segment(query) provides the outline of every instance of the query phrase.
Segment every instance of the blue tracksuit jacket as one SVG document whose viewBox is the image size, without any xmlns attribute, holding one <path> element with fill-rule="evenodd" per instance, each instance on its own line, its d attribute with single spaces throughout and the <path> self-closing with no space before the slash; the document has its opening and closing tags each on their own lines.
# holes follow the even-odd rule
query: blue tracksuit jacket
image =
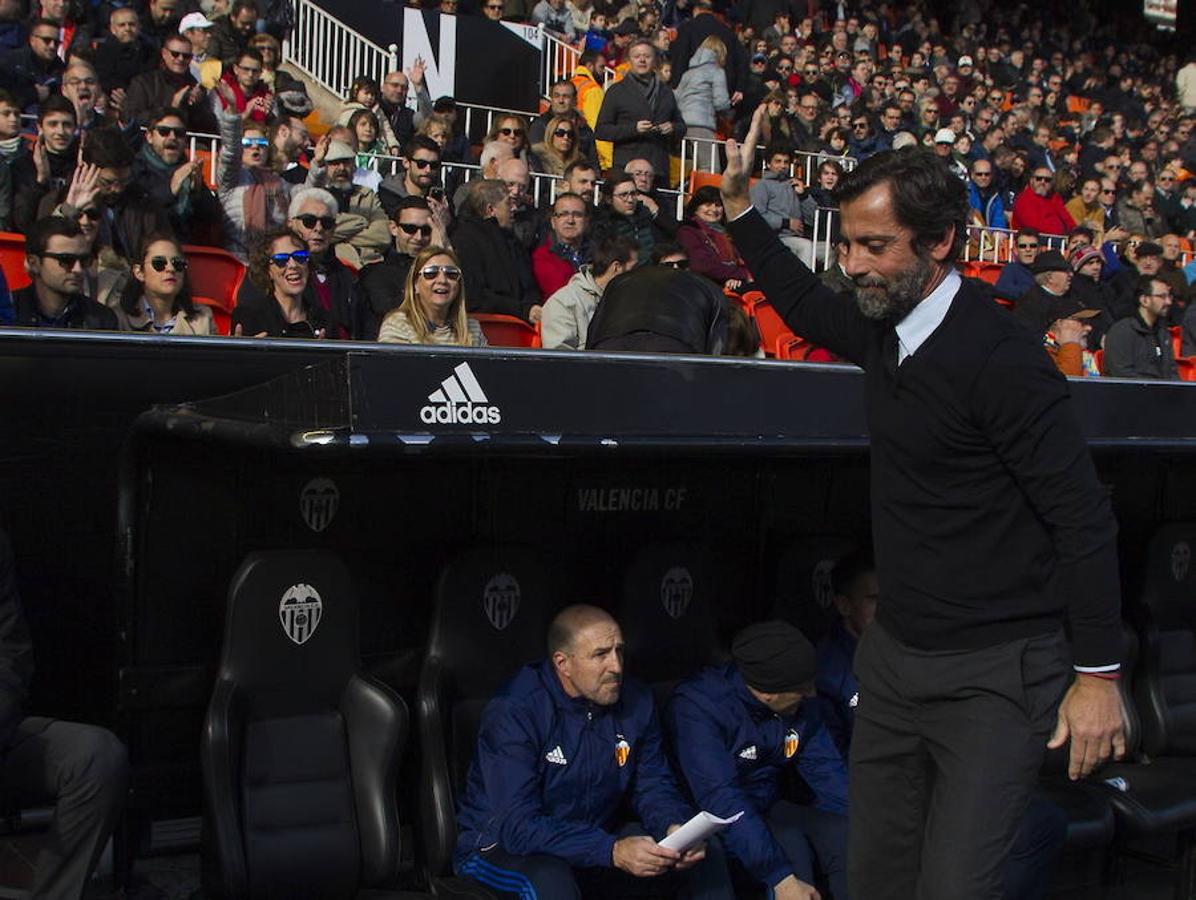
<svg viewBox="0 0 1196 900">
<path fill-rule="evenodd" d="M 724 818 L 744 810 L 744 817 L 721 833 L 724 845 L 756 879 L 770 887 L 794 872 L 791 864 L 769 830 L 765 815 L 780 798 L 780 773 L 793 763 L 816 795 L 818 809 L 847 814 L 847 774 L 844 762 L 823 724 L 820 703 L 805 700 L 793 716 L 779 717 L 751 694 L 734 664 L 706 669 L 678 686 L 668 707 L 666 719 L 676 758 L 698 807 Z"/>
<path fill-rule="evenodd" d="M 566 695 L 549 660 L 523 667 L 489 703 L 483 712 L 476 751 L 458 807 L 458 837 L 454 859 L 458 869 L 472 853 L 498 846 L 513 855 L 551 854 L 577 867 L 611 867 L 615 832 L 623 823 L 618 814 L 629 808 L 653 837 L 661 839 L 670 825 L 685 823 L 694 813 L 681 795 L 664 750 L 652 692 L 641 683 L 625 677 L 618 703 L 605 707 Z"/>
<path fill-rule="evenodd" d="M 826 725 L 841 753 L 845 758 L 850 745 L 856 709 L 859 697 L 859 686 L 853 670 L 853 663 L 857 640 L 846 628 L 840 620 L 818 644 L 817 655 L 816 689 L 824 707 Z"/>
</svg>

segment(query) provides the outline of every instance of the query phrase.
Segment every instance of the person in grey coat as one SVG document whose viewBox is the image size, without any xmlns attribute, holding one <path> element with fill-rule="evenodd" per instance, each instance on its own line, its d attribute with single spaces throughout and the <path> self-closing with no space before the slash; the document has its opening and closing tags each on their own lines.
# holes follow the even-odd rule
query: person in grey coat
<svg viewBox="0 0 1196 900">
<path fill-rule="evenodd" d="M 583 265 L 566 284 L 555 292 L 544 305 L 541 316 L 542 347 L 546 349 L 580 350 L 585 347 L 589 323 L 608 283 L 616 276 L 632 269 L 636 264 L 638 245 L 628 237 L 617 235 L 598 243 L 594 250 L 591 264 Z"/>
<path fill-rule="evenodd" d="M 731 106 L 724 67 L 726 63 L 727 49 L 720 38 L 711 35 L 705 39 L 693 56 L 675 91 L 676 100 L 680 113 L 686 124 L 686 136 L 691 138 L 715 139 L 716 114 L 730 110 Z M 708 153 L 697 152 L 694 156 L 699 160 L 708 158 Z"/>
<path fill-rule="evenodd" d="M 789 175 L 792 155 L 788 148 L 774 145 L 766 150 L 766 168 L 762 177 L 750 189 L 750 197 L 753 205 L 776 232 L 782 243 L 809 266 L 816 259 L 814 242 L 806 236 L 808 223 L 812 225 L 818 204 L 809 192 L 801 190 L 800 171 L 794 176 Z"/>
<path fill-rule="evenodd" d="M 679 111 L 672 89 L 658 78 L 656 72 L 656 47 L 645 39 L 637 39 L 628 47 L 627 56 L 630 66 L 626 76 L 607 90 L 594 127 L 596 140 L 613 142 L 613 169 L 622 170 L 630 160 L 638 158 L 648 159 L 660 180 L 662 173 L 668 174 L 670 149 L 686 132 L 686 124 Z"/>
</svg>

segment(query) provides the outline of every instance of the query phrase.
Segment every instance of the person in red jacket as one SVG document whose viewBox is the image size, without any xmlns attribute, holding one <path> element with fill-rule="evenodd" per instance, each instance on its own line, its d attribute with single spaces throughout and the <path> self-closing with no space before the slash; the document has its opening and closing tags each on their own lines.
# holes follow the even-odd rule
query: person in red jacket
<svg viewBox="0 0 1196 900">
<path fill-rule="evenodd" d="M 567 283 L 583 263 L 589 262 L 589 206 L 585 199 L 574 193 L 562 193 L 554 202 L 550 220 L 550 230 L 542 243 L 533 250 L 531 257 L 534 277 L 544 298 L 548 298 Z"/>
<path fill-rule="evenodd" d="M 1013 227 L 1018 229 L 1028 227 L 1037 230 L 1040 234 L 1055 235 L 1066 235 L 1077 225 L 1065 206 L 1063 199 L 1053 188 L 1053 175 L 1047 167 L 1041 166 L 1034 169 L 1028 184 L 1016 197 L 1013 207 Z"/>
</svg>

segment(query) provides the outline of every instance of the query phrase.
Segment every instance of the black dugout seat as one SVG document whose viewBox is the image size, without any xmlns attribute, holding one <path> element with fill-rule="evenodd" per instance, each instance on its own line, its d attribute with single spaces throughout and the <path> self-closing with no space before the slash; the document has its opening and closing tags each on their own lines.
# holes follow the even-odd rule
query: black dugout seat
<svg viewBox="0 0 1196 900">
<path fill-rule="evenodd" d="M 348 572 L 335 555 L 319 551 L 252 553 L 237 571 L 230 586 L 222 657 L 201 740 L 205 798 L 205 895 L 226 898 L 332 898 L 416 896 L 369 889 L 387 887 L 396 881 L 401 854 L 395 778 L 409 727 L 407 708 L 389 689 L 362 674 L 358 646 L 358 608 Z"/>
<path fill-rule="evenodd" d="M 1139 667 L 1132 674 L 1125 665 L 1119 685 L 1128 714 L 1127 758 L 1139 761 L 1109 764 L 1100 771 L 1105 793 L 1115 812 L 1119 840 L 1158 835 L 1177 834 L 1180 859 L 1175 896 L 1191 897 L 1196 886 L 1196 629 L 1196 573 L 1192 566 L 1192 549 L 1196 544 L 1196 524 L 1165 525 L 1153 538 L 1148 548 L 1140 604 L 1130 612 L 1137 633 Z"/>
<path fill-rule="evenodd" d="M 626 673 L 652 684 L 657 690 L 657 700 L 662 700 L 676 682 L 725 657 L 720 649 L 715 620 L 715 605 L 719 600 L 718 563 L 710 548 L 683 542 L 662 542 L 645 546 L 637 553 L 625 574 L 617 616 L 624 634 Z"/>
<path fill-rule="evenodd" d="M 544 657 L 546 634 L 553 610 L 553 597 L 547 572 L 534 552 L 523 547 L 503 546 L 468 550 L 450 562 L 439 578 L 428 647 L 418 686 L 417 713 L 424 768 L 421 784 L 421 813 L 428 869 L 434 880 L 448 871 L 456 838 L 455 799 L 463 785 L 474 751 L 481 714 L 489 698 L 520 666 Z M 437 894 L 449 892 L 449 881 L 436 887 Z"/>
<path fill-rule="evenodd" d="M 777 567 L 774 615 L 796 626 L 815 646 L 840 617 L 833 601 L 834 595 L 832 573 L 837 562 L 856 550 L 859 545 L 855 539 L 841 535 L 818 535 L 798 538 L 792 541 L 780 556 Z"/>
</svg>

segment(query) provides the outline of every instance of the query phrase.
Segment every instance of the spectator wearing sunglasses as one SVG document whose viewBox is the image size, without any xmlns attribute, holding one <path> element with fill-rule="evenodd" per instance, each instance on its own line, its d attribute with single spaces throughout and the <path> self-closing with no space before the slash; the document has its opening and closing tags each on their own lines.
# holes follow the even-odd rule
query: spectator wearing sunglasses
<svg viewBox="0 0 1196 900">
<path fill-rule="evenodd" d="M 114 310 L 120 330 L 161 335 L 213 335 L 218 332 L 209 306 L 195 304 L 187 278 L 187 261 L 180 245 L 172 236 L 159 234 L 147 237 L 131 266 L 132 280 L 128 281 Z"/>
<path fill-rule="evenodd" d="M 529 147 L 527 124 L 521 116 L 510 114 L 496 116 L 489 131 L 483 140 L 483 147 L 487 142 L 498 141 L 509 145 L 515 157 L 526 161 Z"/>
<path fill-rule="evenodd" d="M 593 132 L 584 115 L 579 111 L 577 101 L 577 87 L 571 80 L 561 79 L 551 86 L 549 96 L 549 108 L 530 122 L 528 133 L 528 139 L 532 146 L 546 142 L 546 135 L 551 135 L 554 129 L 549 127 L 553 120 L 562 117 L 570 119 L 576 132 L 574 144 L 580 157 L 594 161 L 598 160 Z"/>
<path fill-rule="evenodd" d="M 92 255 L 88 241 L 76 223 L 58 216 L 51 216 L 39 219 L 26 235 L 26 267 L 32 284 L 12 294 L 16 326 L 59 329 L 115 330 L 118 326 L 116 316 L 111 309 L 87 297 L 83 292 L 88 268 Z"/>
<path fill-rule="evenodd" d="M 418 254 L 406 277 L 401 304 L 383 319 L 378 340 L 385 343 L 454 345 L 459 346 L 486 346 L 486 340 L 477 322 L 466 314 L 465 284 L 459 259 L 452 250 L 439 246 L 428 246 Z"/>
<path fill-rule="evenodd" d="M 286 221 L 290 187 L 268 164 L 269 142 L 265 128 L 252 121 L 253 109 L 248 107 L 240 115 L 230 110 L 220 114 L 221 148 L 217 170 L 217 191 L 224 213 L 224 247 L 243 261 L 247 260 L 250 248 L 261 234 L 284 225 Z M 220 81 L 216 90 L 228 91 L 227 85 Z"/>
<path fill-rule="evenodd" d="M 544 305 L 541 321 L 542 344 L 545 349 L 579 350 L 585 347 L 589 324 L 608 284 L 617 276 L 636 267 L 637 246 L 630 238 L 616 235 L 607 238 L 595 246 L 591 263 L 583 265 L 566 283 L 551 295 Z"/>
<path fill-rule="evenodd" d="M 542 142 L 534 145 L 529 152 L 529 166 L 532 171 L 562 176 L 569 166 L 583 158 L 579 150 L 578 131 L 576 116 L 556 116 L 551 119 L 546 128 Z"/>
<path fill-rule="evenodd" d="M 1014 258 L 1004 266 L 994 288 L 996 295 L 1009 300 L 1017 300 L 1035 284 L 1034 274 L 1031 269 L 1042 248 L 1042 241 L 1038 231 L 1034 228 L 1024 227 L 1017 231 L 1014 240 Z"/>
<path fill-rule="evenodd" d="M 1032 170 L 1029 182 L 1015 198 L 1012 213 L 1012 223 L 1015 228 L 1032 228 L 1043 234 L 1066 235 L 1076 226 L 1073 216 L 1068 212 L 1063 199 L 1054 189 L 1054 175 L 1047 166 L 1037 166 Z"/>
<path fill-rule="evenodd" d="M 43 102 L 58 90 L 65 65 L 59 55 L 60 41 L 59 24 L 50 19 L 40 18 L 30 22 L 27 45 L 0 55 L 0 86 L 14 94 L 24 112 L 37 112 L 38 104 Z"/>
<path fill-rule="evenodd" d="M 271 229 L 259 238 L 251 251 L 248 267 L 248 279 L 257 292 L 253 294 L 242 294 L 232 316 L 232 328 L 234 336 L 261 337 L 315 338 L 324 336 L 327 321 L 323 310 L 316 304 L 308 290 L 310 254 L 307 243 L 286 227 Z"/>
<path fill-rule="evenodd" d="M 158 68 L 134 77 L 130 82 L 124 99 L 123 114 L 124 121 L 146 124 L 151 112 L 166 106 L 180 108 L 185 114 L 185 123 L 189 131 L 212 133 L 216 131 L 216 120 L 210 104 L 204 99 L 206 93 L 193 76 L 190 69 L 193 53 L 190 41 L 182 35 L 174 34 L 166 39 L 160 51 L 160 63 Z"/>
<path fill-rule="evenodd" d="M 357 285 L 359 298 L 355 310 L 356 316 L 355 335 L 362 340 L 377 340 L 380 324 L 387 314 L 398 306 L 402 298 L 408 272 L 415 258 L 430 245 L 450 247 L 443 222 L 424 198 L 415 196 L 401 198 L 391 217 L 389 228 L 393 241 L 380 263 L 368 266 L 360 273 Z"/>
<path fill-rule="evenodd" d="M 402 173 L 392 175 L 383 180 L 378 190 L 380 199 L 387 213 L 392 216 L 400 199 L 407 197 L 427 198 L 434 189 L 442 186 L 441 175 L 441 148 L 433 139 L 422 135 L 416 135 L 410 139 L 404 149 L 405 169 Z M 490 177 L 485 171 L 483 165 L 483 177 Z"/>
<path fill-rule="evenodd" d="M 185 243 L 218 243 L 222 211 L 219 203 L 203 179 L 203 159 L 187 159 L 188 142 L 184 111 L 167 106 L 150 114 L 144 140 L 133 162 L 133 182 L 142 186 L 152 199 L 168 213 L 174 234 Z"/>
</svg>

